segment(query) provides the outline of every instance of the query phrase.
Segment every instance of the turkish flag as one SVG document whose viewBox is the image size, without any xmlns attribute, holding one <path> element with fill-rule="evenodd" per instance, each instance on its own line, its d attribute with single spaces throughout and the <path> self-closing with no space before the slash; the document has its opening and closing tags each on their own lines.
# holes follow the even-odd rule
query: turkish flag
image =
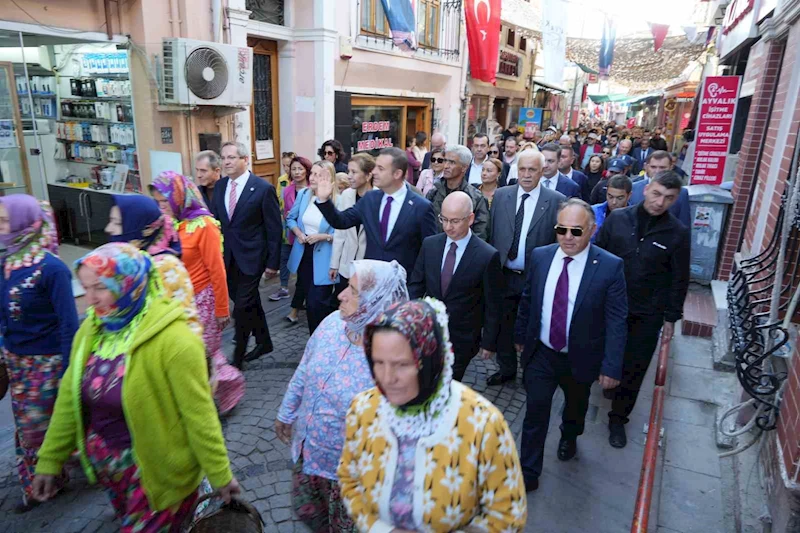
<svg viewBox="0 0 800 533">
<path fill-rule="evenodd" d="M 465 0 L 465 14 L 471 76 L 476 79 L 494 84 L 496 80 L 497 65 L 500 34 L 501 0 Z"/>
<path fill-rule="evenodd" d="M 667 35 L 669 30 L 669 26 L 667 25 L 653 23 L 649 23 L 651 31 L 654 41 L 654 51 L 657 52 L 662 46 Z"/>
</svg>

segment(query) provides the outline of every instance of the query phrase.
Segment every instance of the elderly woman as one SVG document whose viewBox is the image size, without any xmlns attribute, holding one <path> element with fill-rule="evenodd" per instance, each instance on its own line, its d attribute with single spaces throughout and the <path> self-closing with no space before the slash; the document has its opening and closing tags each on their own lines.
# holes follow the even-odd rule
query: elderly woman
<svg viewBox="0 0 800 533">
<path fill-rule="evenodd" d="M 433 298 L 397 304 L 367 327 L 364 336 L 364 350 L 377 386 L 356 396 L 347 414 L 346 437 L 338 472 L 342 498 L 359 531 L 382 531 L 398 533 L 409 531 L 522 531 L 526 521 L 526 493 L 513 435 L 499 410 L 484 398 L 452 378 L 453 353 L 449 338 L 445 305 Z"/>
<path fill-rule="evenodd" d="M 73 338 L 78 328 L 78 319 L 72 290 L 70 269 L 57 257 L 58 243 L 50 206 L 29 195 L 15 194 L 0 198 L 0 242 L 5 249 L 0 255 L 0 331 L 5 345 L 0 351 L 0 367 L 5 364 L 10 384 L 11 404 L 16 430 L 15 436 L 18 474 L 22 489 L 22 501 L 15 511 L 24 512 L 32 508 L 32 483 L 36 468 L 37 453 L 49 424 L 62 374 L 67 367 Z M 64 474 L 57 481 L 59 490 L 66 478 Z"/>
<path fill-rule="evenodd" d="M 76 261 L 77 275 L 85 290 L 89 311 L 76 336 L 71 361 L 61 385 L 51 423 L 39 453 L 39 461 L 33 487 L 34 497 L 43 501 L 53 496 L 55 478 L 77 446 L 81 463 L 90 483 L 99 482 L 107 491 L 123 531 L 176 531 L 194 506 L 204 473 L 226 501 L 241 490 L 231 471 L 220 424 L 210 390 L 202 341 L 189 330 L 180 302 L 165 298 L 151 257 L 130 244 L 110 242 Z"/>
<path fill-rule="evenodd" d="M 291 210 L 287 216 L 287 228 L 294 234 L 295 239 L 288 263 L 289 270 L 298 274 L 297 284 L 301 286 L 305 294 L 309 332 L 313 334 L 316 328 L 333 310 L 331 301 L 334 288 L 339 278 L 331 279 L 329 275 L 334 229 L 327 221 L 317 207 L 316 200 L 317 184 L 323 180 L 328 180 L 334 185 L 331 197 L 335 203 L 339 191 L 335 186 L 335 167 L 328 161 L 317 161 L 312 167 L 308 187 L 299 193 Z"/>
<path fill-rule="evenodd" d="M 362 340 L 364 327 L 393 304 L 408 300 L 405 271 L 395 260 L 390 263 L 370 260 L 353 261 L 349 287 L 339 297 L 339 310 L 326 318 L 309 340 L 302 360 L 290 382 L 276 419 L 276 433 L 285 444 L 292 440 L 292 455 L 295 463 L 293 497 L 296 514 L 315 532 L 352 531 L 354 526 L 341 503 L 336 471 L 344 442 L 345 416 L 353 397 L 375 385 L 364 355 Z"/>
<path fill-rule="evenodd" d="M 222 342 L 222 331 L 230 321 L 229 298 L 222 249 L 222 238 L 219 223 L 208 210 L 197 187 L 186 177 L 171 171 L 160 173 L 150 186 L 153 195 L 163 213 L 176 221 L 182 252 L 182 261 L 189 274 L 195 294 L 195 303 L 203 329 L 203 338 L 208 356 L 214 364 L 215 394 L 220 413 L 227 413 L 237 404 L 244 394 L 245 382 L 241 372 L 229 364 L 221 350 Z"/>
<path fill-rule="evenodd" d="M 425 197 L 430 190 L 434 188 L 435 183 L 442 179 L 444 169 L 445 153 L 445 147 L 435 148 L 431 151 L 431 156 L 430 161 L 431 167 L 422 171 L 416 186 Z"/>
</svg>

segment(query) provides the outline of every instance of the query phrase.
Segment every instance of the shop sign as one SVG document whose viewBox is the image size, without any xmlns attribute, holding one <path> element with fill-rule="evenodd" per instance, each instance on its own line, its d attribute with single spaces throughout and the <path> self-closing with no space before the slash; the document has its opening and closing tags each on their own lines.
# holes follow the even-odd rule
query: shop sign
<svg viewBox="0 0 800 533">
<path fill-rule="evenodd" d="M 598 74 L 593 73 L 589 73 L 588 76 L 588 83 L 592 84 L 597 83 L 598 83 Z"/>
<path fill-rule="evenodd" d="M 390 130 L 390 121 L 377 121 L 373 122 L 362 122 L 362 132 L 367 133 L 382 132 Z"/>
<path fill-rule="evenodd" d="M 505 51 L 500 51 L 500 54 L 498 66 L 498 74 L 500 74 L 515 77 L 519 77 L 519 70 L 520 57 L 515 54 Z"/>
<path fill-rule="evenodd" d="M 542 108 L 520 108 L 519 124 L 535 123 L 537 125 L 541 125 L 542 119 Z"/>
<path fill-rule="evenodd" d="M 727 7 L 723 22 L 722 33 L 726 35 L 750 12 L 752 11 L 756 0 L 733 0 Z"/>
<path fill-rule="evenodd" d="M 730 144 L 740 85 L 740 76 L 710 76 L 705 78 L 702 87 L 692 170 L 691 184 L 720 185 L 723 180 L 726 161 Z"/>
<path fill-rule="evenodd" d="M 760 41 L 751 47 L 744 76 L 742 82 L 740 94 L 740 98 L 745 97 L 752 96 L 755 92 L 756 85 L 759 77 L 763 75 L 767 44 L 765 41 Z"/>
<path fill-rule="evenodd" d="M 379 149 L 393 147 L 392 139 L 389 137 L 385 138 L 382 138 L 363 140 L 357 142 L 357 152 Z"/>
</svg>

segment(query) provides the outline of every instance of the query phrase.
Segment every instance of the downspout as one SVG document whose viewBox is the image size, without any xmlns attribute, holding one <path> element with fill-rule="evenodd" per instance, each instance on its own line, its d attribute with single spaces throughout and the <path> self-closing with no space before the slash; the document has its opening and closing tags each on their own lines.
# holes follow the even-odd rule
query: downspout
<svg viewBox="0 0 800 533">
<path fill-rule="evenodd" d="M 215 42 L 221 42 L 221 22 L 222 0 L 212 0 L 211 4 L 212 16 L 212 40 Z"/>
<path fill-rule="evenodd" d="M 179 19 L 180 19 L 178 6 L 177 4 L 178 0 L 169 0 L 170 14 L 170 21 L 172 29 L 172 37 L 176 38 L 180 38 L 180 34 Z M 108 0 L 105 1 L 108 2 Z"/>
</svg>

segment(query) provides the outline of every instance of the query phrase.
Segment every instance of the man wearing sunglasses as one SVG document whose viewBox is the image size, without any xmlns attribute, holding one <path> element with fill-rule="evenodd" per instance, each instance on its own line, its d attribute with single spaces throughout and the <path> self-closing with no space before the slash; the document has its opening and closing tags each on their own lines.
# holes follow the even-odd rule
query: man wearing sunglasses
<svg viewBox="0 0 800 533">
<path fill-rule="evenodd" d="M 612 212 L 606 219 L 596 238 L 596 245 L 624 259 L 627 285 L 629 315 L 627 321 L 628 338 L 624 356 L 622 381 L 613 394 L 612 410 L 609 414 L 610 445 L 621 449 L 627 442 L 625 427 L 636 401 L 640 387 L 658 343 L 659 331 L 664 339 L 672 338 L 674 331 L 674 323 L 681 318 L 689 282 L 690 230 L 670 212 L 670 207 L 678 200 L 682 186 L 682 179 L 673 170 L 657 174 L 645 187 L 644 199 L 638 204 Z"/>
<path fill-rule="evenodd" d="M 520 456 L 526 488 L 529 492 L 537 489 L 542 471 L 545 442 L 548 431 L 553 394 L 558 386 L 563 390 L 565 398 L 557 456 L 560 461 L 566 461 L 574 457 L 577 451 L 577 438 L 583 433 L 592 382 L 598 381 L 604 390 L 616 387 L 622 375 L 622 364 L 626 333 L 627 302 L 623 260 L 589 243 L 595 228 L 594 214 L 589 204 L 573 197 L 560 206 L 555 227 L 557 243 L 533 250 L 515 328 L 515 341 L 520 357 L 527 398 L 526 414 L 523 423 Z"/>
</svg>

